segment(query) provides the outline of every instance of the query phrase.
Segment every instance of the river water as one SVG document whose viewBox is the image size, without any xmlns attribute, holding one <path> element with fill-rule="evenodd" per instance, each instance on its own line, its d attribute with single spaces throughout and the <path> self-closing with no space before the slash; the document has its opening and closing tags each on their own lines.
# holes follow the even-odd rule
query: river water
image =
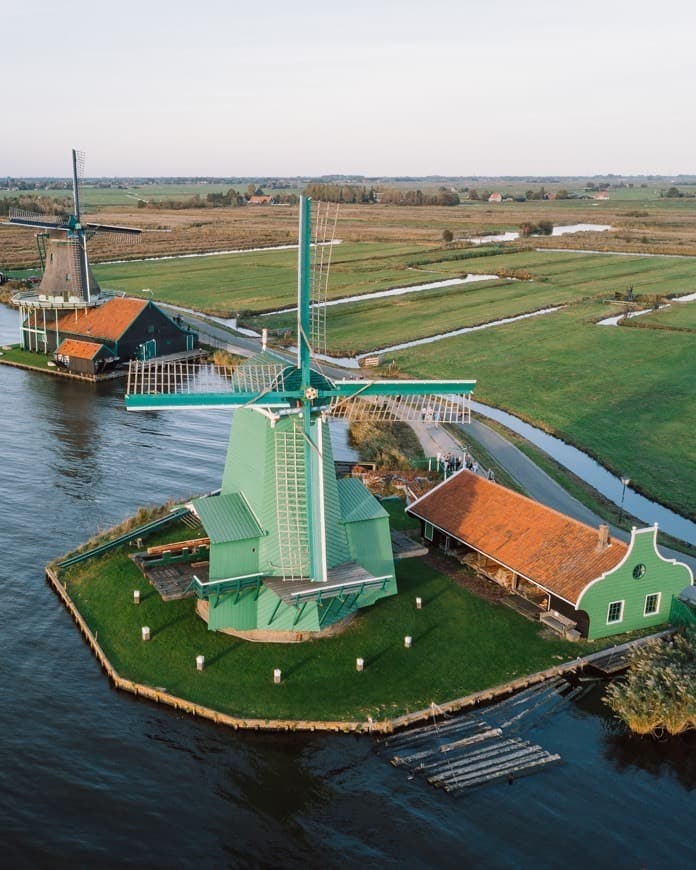
<svg viewBox="0 0 696 870">
<path fill-rule="evenodd" d="M 211 489 L 219 484 L 229 423 L 228 412 L 126 413 L 119 385 L 91 386 L 0 366 L 0 387 L 5 418 L 0 469 L 0 527 L 3 531 L 0 696 L 0 838 L 7 867 L 455 867 L 577 866 L 590 861 L 597 867 L 687 867 L 692 853 L 696 742 L 689 738 L 656 743 L 616 736 L 595 692 L 549 719 L 533 739 L 562 756 L 564 764 L 510 785 L 493 785 L 454 799 L 390 766 L 369 737 L 237 733 L 113 691 L 64 609 L 43 579 L 43 564 L 143 505 Z M 0 344 L 17 340 L 17 315 L 0 306 Z"/>
</svg>

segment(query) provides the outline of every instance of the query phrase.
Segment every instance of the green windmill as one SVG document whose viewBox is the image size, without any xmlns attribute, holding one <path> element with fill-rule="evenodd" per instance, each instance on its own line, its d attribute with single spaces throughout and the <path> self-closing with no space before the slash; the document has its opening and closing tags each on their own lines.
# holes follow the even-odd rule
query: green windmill
<svg viewBox="0 0 696 870">
<path fill-rule="evenodd" d="M 208 574 L 194 577 L 198 611 L 211 629 L 228 631 L 257 639 L 303 639 L 331 629 L 357 610 L 397 591 L 388 519 L 388 514 L 357 478 L 336 479 L 329 427 L 329 419 L 422 422 L 466 422 L 470 416 L 469 400 L 475 380 L 381 380 L 327 377 L 312 360 L 326 321 L 314 299 L 325 296 L 324 278 L 311 262 L 311 201 L 301 198 L 298 273 L 297 358 L 296 365 L 265 350 L 233 370 L 205 364 L 132 361 L 126 398 L 128 410 L 235 408 L 220 494 L 196 499 L 191 503 L 210 540 Z"/>
</svg>

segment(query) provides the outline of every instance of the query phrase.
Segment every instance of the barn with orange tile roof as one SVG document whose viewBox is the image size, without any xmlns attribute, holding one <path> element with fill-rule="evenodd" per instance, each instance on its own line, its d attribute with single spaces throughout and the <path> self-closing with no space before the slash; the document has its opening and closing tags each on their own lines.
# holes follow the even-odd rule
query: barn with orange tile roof
<svg viewBox="0 0 696 870">
<path fill-rule="evenodd" d="M 424 538 L 453 552 L 479 572 L 539 606 L 542 621 L 565 632 L 576 630 L 592 639 L 668 622 L 673 597 L 694 581 L 689 566 L 660 556 L 656 542 L 657 528 L 634 529 L 629 544 L 610 537 L 607 525 L 593 528 L 464 469 L 410 505 L 407 512 L 421 520 Z"/>
<path fill-rule="evenodd" d="M 198 344 L 197 335 L 175 318 L 170 317 L 153 301 L 124 297 L 110 299 L 102 304 L 92 307 L 52 313 L 46 320 L 43 340 L 47 353 L 58 353 L 76 360 L 84 358 L 77 353 L 66 354 L 58 349 L 67 340 L 103 345 L 114 363 L 125 363 L 134 358 L 146 359 L 193 350 Z"/>
<path fill-rule="evenodd" d="M 117 359 L 105 344 L 97 342 L 86 341 L 75 339 L 65 339 L 59 346 L 54 355 L 56 363 L 74 373 L 96 375 L 108 369 Z"/>
</svg>

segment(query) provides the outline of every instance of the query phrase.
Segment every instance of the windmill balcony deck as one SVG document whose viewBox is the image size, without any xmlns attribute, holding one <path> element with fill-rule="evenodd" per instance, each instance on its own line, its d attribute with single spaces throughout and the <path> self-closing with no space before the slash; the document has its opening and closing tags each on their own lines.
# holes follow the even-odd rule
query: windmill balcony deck
<svg viewBox="0 0 696 870">
<path fill-rule="evenodd" d="M 310 600 L 319 600 L 349 595 L 359 595 L 366 590 L 385 586 L 391 575 L 375 577 L 356 563 L 347 562 L 328 570 L 326 582 L 318 582 L 305 578 L 289 581 L 273 577 L 263 577 L 263 584 L 288 604 L 295 604 Z"/>
</svg>

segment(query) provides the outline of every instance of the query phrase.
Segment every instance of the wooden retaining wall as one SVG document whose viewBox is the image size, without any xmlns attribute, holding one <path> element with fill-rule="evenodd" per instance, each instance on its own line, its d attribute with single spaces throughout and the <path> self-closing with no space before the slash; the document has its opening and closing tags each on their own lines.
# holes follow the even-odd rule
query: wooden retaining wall
<svg viewBox="0 0 696 870">
<path fill-rule="evenodd" d="M 70 372 L 57 368 L 51 368 L 41 367 L 4 359 L 0 358 L 0 364 L 48 375 L 92 383 L 97 383 L 103 381 L 118 379 L 125 379 L 127 376 L 127 371 L 121 370 L 114 371 L 104 374 L 95 375 L 81 374 Z"/>
<path fill-rule="evenodd" d="M 52 569 L 46 568 L 46 579 L 61 599 L 103 669 L 116 688 L 158 703 L 165 704 L 185 713 L 207 719 L 230 728 L 263 731 L 312 731 L 389 734 L 412 725 L 431 720 L 434 714 L 453 713 L 496 700 L 552 678 L 581 670 L 595 659 L 607 656 L 607 649 L 544 670 L 515 680 L 450 701 L 387 720 L 343 721 L 288 720 L 235 717 L 192 702 L 153 687 L 126 679 L 120 676 L 107 657 L 64 586 Z M 648 636 L 611 648 L 617 653 L 648 640 Z M 670 630 L 650 637 L 669 635 Z"/>
</svg>

